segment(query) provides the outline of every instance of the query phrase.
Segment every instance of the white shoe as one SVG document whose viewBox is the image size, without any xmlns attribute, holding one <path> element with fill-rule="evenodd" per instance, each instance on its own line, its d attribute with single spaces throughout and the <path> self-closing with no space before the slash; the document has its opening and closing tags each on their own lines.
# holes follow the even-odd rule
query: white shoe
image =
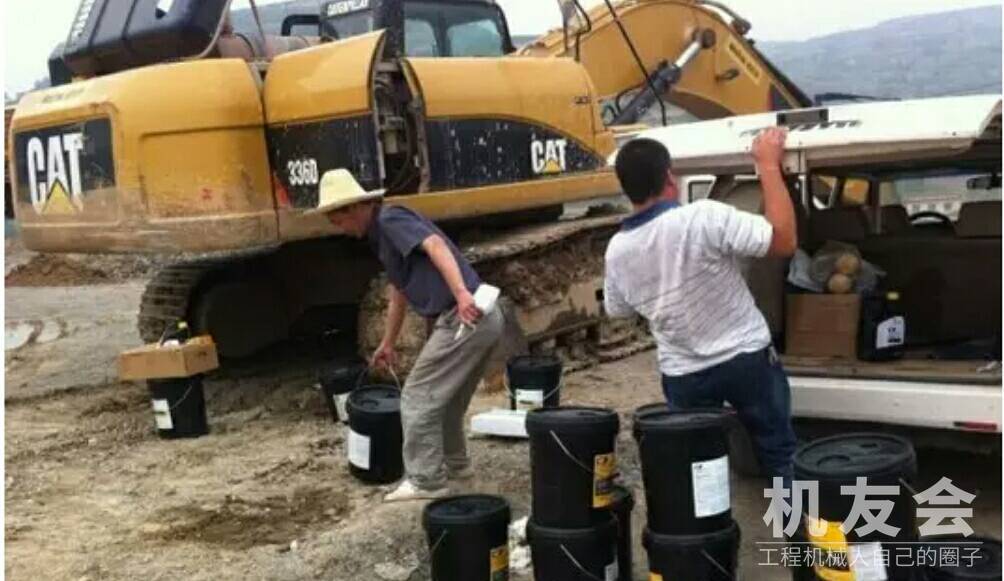
<svg viewBox="0 0 1004 581">
<path fill-rule="evenodd" d="M 449 488 L 443 487 L 431 490 L 423 489 L 419 487 L 409 480 L 405 478 L 396 489 L 384 496 L 384 502 L 396 502 L 416 500 L 430 500 L 444 497 L 449 494 Z"/>
</svg>

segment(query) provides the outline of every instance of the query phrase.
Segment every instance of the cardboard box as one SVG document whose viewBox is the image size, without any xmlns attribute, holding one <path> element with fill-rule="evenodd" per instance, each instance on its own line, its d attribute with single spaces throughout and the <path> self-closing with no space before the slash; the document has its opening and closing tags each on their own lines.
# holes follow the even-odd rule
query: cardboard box
<svg viewBox="0 0 1004 581">
<path fill-rule="evenodd" d="M 856 347 L 860 313 L 860 297 L 856 294 L 789 294 L 787 298 L 786 319 L 786 354 L 800 356 L 856 358 Z"/>
<path fill-rule="evenodd" d="M 199 336 L 191 339 L 182 345 L 161 347 L 156 344 L 151 344 L 123 352 L 118 357 L 119 378 L 123 380 L 136 380 L 189 377 L 215 369 L 219 367 L 215 344 L 209 336 Z"/>
</svg>

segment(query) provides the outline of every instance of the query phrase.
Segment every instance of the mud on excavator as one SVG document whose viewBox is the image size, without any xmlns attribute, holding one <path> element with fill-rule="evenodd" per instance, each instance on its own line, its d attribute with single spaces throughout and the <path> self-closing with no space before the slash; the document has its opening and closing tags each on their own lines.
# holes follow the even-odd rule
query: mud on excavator
<svg viewBox="0 0 1004 581">
<path fill-rule="evenodd" d="M 328 170 L 346 167 L 365 189 L 387 188 L 386 203 L 409 206 L 440 222 L 458 241 L 486 280 L 500 286 L 515 303 L 530 343 L 583 363 L 632 350 L 633 330 L 604 328 L 598 297 L 604 247 L 620 222 L 617 215 L 557 219 L 564 208 L 619 194 L 619 186 L 606 161 L 618 138 L 645 123 L 665 124 L 668 102 L 701 119 L 806 106 L 809 100 L 759 54 L 745 36 L 750 24 L 712 0 L 607 0 L 587 12 L 577 0 L 559 0 L 564 26 L 515 51 L 502 9 L 487 0 L 341 0 L 324 4 L 319 13 L 288 16 L 281 36 L 233 31 L 228 23 L 229 0 L 84 0 L 57 61 L 72 82 L 23 96 L 12 121 L 14 205 L 25 245 L 36 252 L 142 252 L 197 256 L 158 272 L 143 294 L 138 324 L 143 339 L 154 341 L 168 324 L 180 318 L 214 337 L 223 356 L 242 357 L 294 335 L 338 332 L 363 348 L 376 344 L 382 331 L 383 286 L 377 265 L 364 246 L 338 235 L 322 217 L 302 215 L 317 203 L 319 178 Z M 407 322 L 402 351 L 416 350 L 424 338 L 424 321 Z M 307 26 L 310 36 L 291 34 Z"/>
</svg>

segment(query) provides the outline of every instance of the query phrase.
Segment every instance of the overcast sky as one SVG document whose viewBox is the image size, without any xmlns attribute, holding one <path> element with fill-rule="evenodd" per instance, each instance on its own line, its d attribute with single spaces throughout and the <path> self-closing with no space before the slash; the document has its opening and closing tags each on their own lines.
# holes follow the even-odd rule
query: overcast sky
<svg viewBox="0 0 1004 581">
<path fill-rule="evenodd" d="M 971 7 L 1001 4 L 999 0 L 865 0 L 725 0 L 726 4 L 753 23 L 752 37 L 761 40 L 799 40 L 846 30 L 867 27 L 891 18 Z M 4 13 L 4 87 L 7 92 L 17 92 L 29 88 L 37 79 L 47 76 L 47 58 L 54 46 L 66 37 L 79 0 L 5 0 L 1 3 Z M 560 19 L 556 0 L 498 0 L 507 13 L 512 34 L 537 34 L 559 25 Z M 247 0 L 234 0 L 234 6 L 247 6 Z M 584 5 L 596 4 L 598 0 L 585 0 Z M 260 0 L 261 5 L 275 0 Z"/>
</svg>

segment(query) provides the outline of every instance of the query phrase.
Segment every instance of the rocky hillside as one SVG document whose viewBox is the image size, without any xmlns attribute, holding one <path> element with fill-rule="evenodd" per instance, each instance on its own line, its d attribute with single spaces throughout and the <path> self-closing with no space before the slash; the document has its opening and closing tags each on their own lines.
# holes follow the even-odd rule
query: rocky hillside
<svg viewBox="0 0 1004 581">
<path fill-rule="evenodd" d="M 1001 9 L 1000 5 L 890 20 L 871 28 L 839 33 L 798 42 L 762 42 L 757 45 L 770 59 L 810 96 L 824 92 L 838 92 L 901 98 L 1001 92 Z"/>
</svg>

